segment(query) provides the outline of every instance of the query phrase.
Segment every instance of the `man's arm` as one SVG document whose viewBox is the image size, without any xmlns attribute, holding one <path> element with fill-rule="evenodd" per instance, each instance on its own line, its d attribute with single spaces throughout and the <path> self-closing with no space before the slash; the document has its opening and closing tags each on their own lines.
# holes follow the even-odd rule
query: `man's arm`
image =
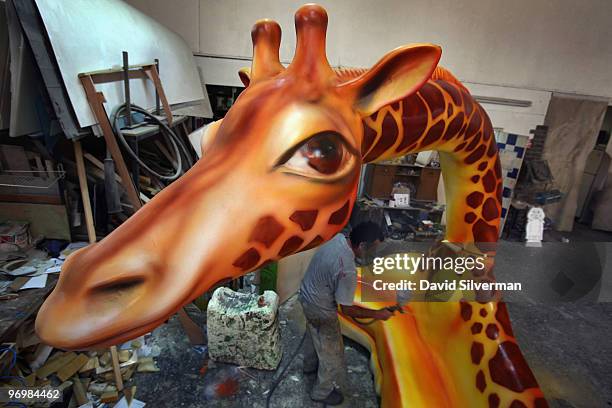
<svg viewBox="0 0 612 408">
<path fill-rule="evenodd" d="M 381 309 L 377 310 L 367 309 L 359 306 L 353 305 L 349 306 L 345 305 L 340 305 L 341 307 L 342 313 L 348 316 L 356 318 L 372 318 L 380 320 L 386 320 L 393 316 L 393 312 L 390 311 L 386 308 Z"/>
</svg>

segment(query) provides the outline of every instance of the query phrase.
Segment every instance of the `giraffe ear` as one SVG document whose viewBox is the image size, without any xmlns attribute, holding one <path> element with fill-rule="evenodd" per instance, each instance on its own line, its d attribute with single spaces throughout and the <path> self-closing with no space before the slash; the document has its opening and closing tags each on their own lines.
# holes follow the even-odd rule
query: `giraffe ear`
<svg viewBox="0 0 612 408">
<path fill-rule="evenodd" d="M 243 84 L 244 84 L 245 88 L 249 86 L 251 79 L 251 75 L 250 68 L 241 68 L 238 73 L 239 77 Z"/>
<path fill-rule="evenodd" d="M 399 100 L 417 91 L 431 76 L 437 65 L 441 55 L 441 47 L 430 44 L 417 44 L 397 48 L 386 55 L 370 69 L 358 77 L 337 87 L 340 92 L 349 95 L 354 99 L 354 108 L 363 116 L 369 116 L 383 107 Z"/>
</svg>

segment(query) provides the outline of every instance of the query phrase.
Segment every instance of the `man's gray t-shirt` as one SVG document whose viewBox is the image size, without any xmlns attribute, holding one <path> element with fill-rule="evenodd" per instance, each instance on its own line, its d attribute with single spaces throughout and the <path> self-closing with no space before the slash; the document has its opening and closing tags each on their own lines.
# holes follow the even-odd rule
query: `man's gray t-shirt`
<svg viewBox="0 0 612 408">
<path fill-rule="evenodd" d="M 337 305 L 352 305 L 357 282 L 357 275 L 353 252 L 349 246 L 346 237 L 340 233 L 329 241 L 321 246 L 314 255 L 307 269 L 301 284 L 300 291 L 301 299 L 318 307 L 319 311 L 327 314 L 336 313 Z"/>
</svg>

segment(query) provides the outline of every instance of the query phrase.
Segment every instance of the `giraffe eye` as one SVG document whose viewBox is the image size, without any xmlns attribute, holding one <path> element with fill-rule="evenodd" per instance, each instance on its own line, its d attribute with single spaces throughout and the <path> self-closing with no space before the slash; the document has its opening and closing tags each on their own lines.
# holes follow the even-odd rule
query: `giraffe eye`
<svg viewBox="0 0 612 408">
<path fill-rule="evenodd" d="M 355 160 L 355 156 L 349 151 L 341 135 L 335 132 L 325 131 L 314 135 L 292 149 L 284 155 L 279 162 L 278 165 L 282 166 L 284 171 L 313 178 L 325 179 L 331 176 L 343 176 L 351 167 Z"/>
</svg>

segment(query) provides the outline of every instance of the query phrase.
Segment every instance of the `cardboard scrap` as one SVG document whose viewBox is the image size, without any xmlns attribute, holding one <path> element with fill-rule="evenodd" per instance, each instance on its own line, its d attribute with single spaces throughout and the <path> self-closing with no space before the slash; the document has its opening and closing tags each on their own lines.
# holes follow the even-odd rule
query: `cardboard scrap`
<svg viewBox="0 0 612 408">
<path fill-rule="evenodd" d="M 31 278 L 26 276 L 23 276 L 16 278 L 13 282 L 9 287 L 10 291 L 16 292 L 20 290 L 30 279 Z"/>
<path fill-rule="evenodd" d="M 30 278 L 29 279 L 26 283 L 21 286 L 19 290 L 31 289 L 38 288 L 43 288 L 46 286 L 47 280 L 48 275 L 44 274 L 42 275 L 34 276 Z"/>
<path fill-rule="evenodd" d="M 118 358 L 120 363 L 122 363 L 127 362 L 130 358 L 130 351 L 128 350 L 120 350 L 118 353 Z"/>
<path fill-rule="evenodd" d="M 98 396 L 103 394 L 108 386 L 109 385 L 105 383 L 93 382 L 89 384 L 88 391 L 93 394 Z"/>
<path fill-rule="evenodd" d="M 99 361 L 102 366 L 108 366 L 111 361 L 111 356 L 109 351 L 105 352 L 99 357 Z"/>
<path fill-rule="evenodd" d="M 146 358 L 141 358 L 138 363 L 137 372 L 159 372 L 160 370 L 156 365 L 152 357 L 144 357 Z"/>
</svg>

